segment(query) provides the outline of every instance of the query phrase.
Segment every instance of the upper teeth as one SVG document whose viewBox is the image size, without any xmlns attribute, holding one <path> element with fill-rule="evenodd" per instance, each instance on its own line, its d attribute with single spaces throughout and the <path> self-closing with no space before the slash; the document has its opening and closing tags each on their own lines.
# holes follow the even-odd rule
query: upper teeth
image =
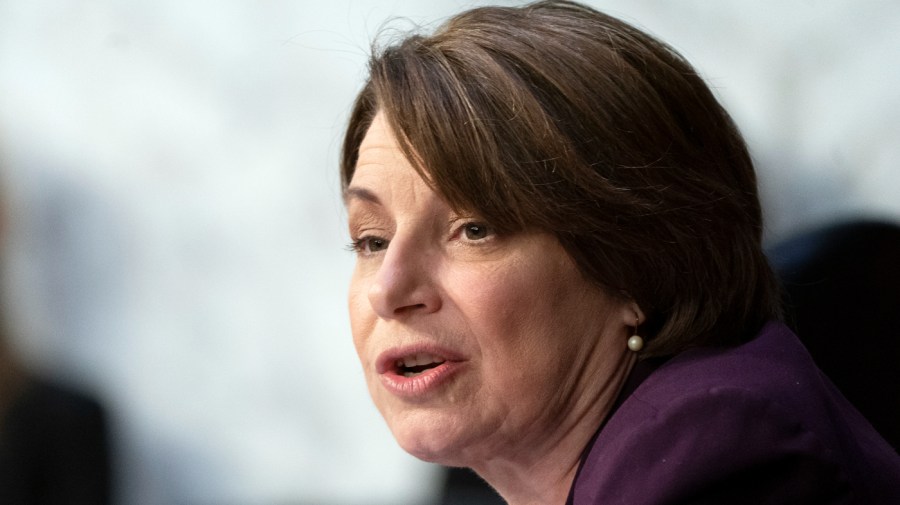
<svg viewBox="0 0 900 505">
<path fill-rule="evenodd" d="M 397 360 L 396 365 L 399 367 L 411 367 L 431 364 L 432 363 L 441 363 L 445 361 L 444 359 L 429 353 L 419 353 L 417 354 L 405 357 L 403 359 Z"/>
</svg>

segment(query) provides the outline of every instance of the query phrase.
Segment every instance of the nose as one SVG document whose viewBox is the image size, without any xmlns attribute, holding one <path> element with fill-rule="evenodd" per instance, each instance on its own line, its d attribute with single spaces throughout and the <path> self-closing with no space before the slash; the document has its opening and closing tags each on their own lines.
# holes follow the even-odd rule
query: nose
<svg viewBox="0 0 900 505">
<path fill-rule="evenodd" d="M 390 244 L 368 292 L 369 301 L 375 312 L 383 319 L 398 319 L 410 317 L 416 314 L 427 314 L 439 310 L 441 306 L 441 298 L 434 274 L 434 263 L 430 260 L 433 256 L 417 247 L 414 241 L 406 241 L 395 237 Z"/>
</svg>

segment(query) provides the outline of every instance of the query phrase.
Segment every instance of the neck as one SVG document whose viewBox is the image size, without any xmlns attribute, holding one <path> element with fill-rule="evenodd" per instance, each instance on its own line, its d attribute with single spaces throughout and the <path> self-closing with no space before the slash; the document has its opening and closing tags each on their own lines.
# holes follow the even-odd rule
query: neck
<svg viewBox="0 0 900 505">
<path fill-rule="evenodd" d="M 539 445 L 526 444 L 521 452 L 499 456 L 472 468 L 499 493 L 509 505 L 545 505 L 565 503 L 579 466 L 582 453 L 592 437 L 609 414 L 635 362 L 631 355 L 598 389 L 597 394 L 573 399 L 574 406 L 558 425 L 558 429 L 544 437 Z"/>
</svg>

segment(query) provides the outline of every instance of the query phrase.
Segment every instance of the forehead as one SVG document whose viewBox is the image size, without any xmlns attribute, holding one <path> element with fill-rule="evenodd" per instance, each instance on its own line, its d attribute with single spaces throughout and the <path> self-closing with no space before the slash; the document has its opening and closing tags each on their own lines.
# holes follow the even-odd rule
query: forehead
<svg viewBox="0 0 900 505">
<path fill-rule="evenodd" d="M 394 136 L 392 129 L 383 112 L 379 111 L 373 117 L 360 146 L 360 150 L 367 146 L 382 144 L 395 145 Z"/>
<path fill-rule="evenodd" d="M 360 145 L 356 165 L 348 188 L 346 197 L 352 197 L 357 189 L 375 186 L 380 186 L 397 178 L 400 172 L 406 172 L 413 169 L 404 156 L 393 132 L 382 113 L 378 113 L 373 119 Z"/>
<path fill-rule="evenodd" d="M 397 204 L 412 203 L 416 201 L 432 200 L 437 197 L 422 179 L 405 156 L 388 123 L 380 112 L 375 117 L 360 145 L 358 157 L 353 175 L 344 194 L 345 203 L 349 206 L 358 201 L 365 201 L 384 205 L 388 203 Z"/>
<path fill-rule="evenodd" d="M 403 155 L 395 136 L 383 113 L 379 112 L 373 119 L 359 147 L 357 163 L 354 172 L 354 179 L 360 168 L 373 164 L 378 165 L 400 163 L 409 164 Z"/>
</svg>

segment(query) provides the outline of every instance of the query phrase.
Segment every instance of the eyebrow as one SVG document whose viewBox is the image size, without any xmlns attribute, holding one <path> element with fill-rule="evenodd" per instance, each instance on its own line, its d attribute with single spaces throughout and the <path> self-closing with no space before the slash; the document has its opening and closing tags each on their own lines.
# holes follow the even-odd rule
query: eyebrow
<svg viewBox="0 0 900 505">
<path fill-rule="evenodd" d="M 354 199 L 358 199 L 377 204 L 381 203 L 378 197 L 372 192 L 366 188 L 354 187 L 349 187 L 344 192 L 343 197 L 345 204 Z"/>
</svg>

